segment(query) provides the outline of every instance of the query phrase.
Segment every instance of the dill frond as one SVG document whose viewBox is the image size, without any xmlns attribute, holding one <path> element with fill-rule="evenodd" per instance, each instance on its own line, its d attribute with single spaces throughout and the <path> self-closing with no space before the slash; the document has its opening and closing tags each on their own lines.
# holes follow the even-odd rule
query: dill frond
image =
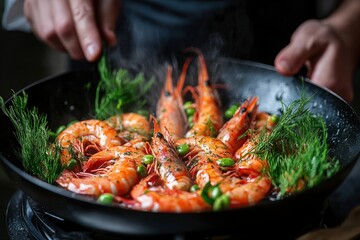
<svg viewBox="0 0 360 240">
<path fill-rule="evenodd" d="M 306 107 L 311 99 L 302 94 L 300 98 L 294 101 L 287 106 L 282 103 L 282 109 L 283 113 L 274 129 L 269 133 L 262 131 L 257 137 L 253 139 L 256 143 L 256 154 L 262 159 L 266 159 L 269 164 L 269 174 L 275 187 L 279 189 L 278 198 L 291 193 L 312 187 L 334 174 L 339 170 L 340 166 L 338 161 L 329 157 L 329 151 L 327 141 L 327 130 L 325 122 L 321 116 L 312 114 Z"/>
<path fill-rule="evenodd" d="M 120 113 L 141 110 L 146 103 L 144 96 L 149 90 L 155 79 L 153 79 L 146 81 L 142 73 L 137 74 L 134 79 L 127 70 L 123 69 L 113 70 L 115 71 L 110 70 L 107 64 L 106 59 L 105 50 L 99 62 L 98 68 L 100 75 L 100 80 L 96 90 L 95 103 L 95 115 L 97 119 L 103 120 Z"/>
<path fill-rule="evenodd" d="M 53 183 L 57 178 L 63 169 L 61 165 L 59 151 L 53 146 L 49 144 L 49 132 L 47 118 L 45 115 L 41 115 L 35 107 L 31 109 L 27 109 L 28 96 L 24 91 L 21 95 L 14 95 L 12 101 L 12 105 L 6 108 L 4 101 L 0 96 L 0 106 L 5 115 L 9 117 L 14 126 L 16 138 L 20 146 L 17 152 L 18 157 L 21 159 L 25 170 L 31 173 L 35 176 L 49 183 Z"/>
</svg>

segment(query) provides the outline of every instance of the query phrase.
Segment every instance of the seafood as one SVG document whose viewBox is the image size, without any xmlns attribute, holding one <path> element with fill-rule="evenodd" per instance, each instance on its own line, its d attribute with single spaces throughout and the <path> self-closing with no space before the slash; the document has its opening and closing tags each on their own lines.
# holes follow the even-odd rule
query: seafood
<svg viewBox="0 0 360 240">
<path fill-rule="evenodd" d="M 150 133 L 151 129 L 149 121 L 143 116 L 137 113 L 124 113 L 113 116 L 106 120 L 106 121 L 111 127 L 115 128 L 118 133 L 119 137 L 125 142 L 133 141 L 136 142 L 141 141 L 145 142 L 150 140 Z"/>
<path fill-rule="evenodd" d="M 230 203 L 231 207 L 236 207 L 254 204 L 264 198 L 270 190 L 271 182 L 269 178 L 261 175 L 261 172 L 263 165 L 259 168 L 251 169 L 256 166 L 248 162 L 248 166 L 240 162 L 236 163 L 233 167 L 228 168 L 223 171 L 215 161 L 221 158 L 231 158 L 232 156 L 227 146 L 223 142 L 218 139 L 209 137 L 202 136 L 178 140 L 175 145 L 188 144 L 191 150 L 186 157 L 196 159 L 196 182 L 202 189 L 209 181 L 212 186 L 218 185 L 223 193 L 230 196 Z M 245 173 L 245 166 L 250 171 L 256 171 L 256 174 L 246 178 L 242 178 Z M 245 145 L 241 153 L 245 155 L 250 146 L 247 149 Z M 235 170 L 234 174 L 230 173 Z"/>
<path fill-rule="evenodd" d="M 200 69 L 198 73 L 198 86 L 185 86 L 186 73 L 192 58 L 186 60 L 176 84 L 174 85 L 172 67 L 167 68 L 166 81 L 156 106 L 156 118 L 151 115 L 149 120 L 136 113 L 124 113 L 113 116 L 104 121 L 94 120 L 81 121 L 71 126 L 58 136 L 57 140 L 61 148 L 63 165 L 75 157 L 82 160 L 80 166 L 74 170 L 65 170 L 57 180 L 57 184 L 73 192 L 98 197 L 106 192 L 114 195 L 113 200 L 123 206 L 144 211 L 163 212 L 197 212 L 252 205 L 264 199 L 271 189 L 272 183 L 269 174 L 269 166 L 267 161 L 258 157 L 255 152 L 257 134 L 263 130 L 271 131 L 275 123 L 267 113 L 258 111 L 258 97 L 252 97 L 246 100 L 235 112 L 232 118 L 224 124 L 219 97 L 215 85 L 211 85 L 204 57 L 198 49 L 191 48 L 198 56 Z M 183 107 L 183 100 L 188 90 L 195 101 Z M 194 124 L 186 133 L 187 127 L 190 123 Z M 154 135 L 150 135 L 152 122 Z M 193 118 L 192 122 L 186 116 Z"/>
<path fill-rule="evenodd" d="M 250 98 L 241 105 L 236 111 L 231 119 L 225 123 L 219 131 L 217 138 L 219 139 L 227 145 L 232 153 L 233 153 L 246 141 L 247 137 L 243 136 L 246 132 L 246 131 L 250 129 L 254 121 L 258 107 L 257 103 L 258 99 L 256 98 Z"/>
<path fill-rule="evenodd" d="M 141 159 L 144 155 L 144 153 L 132 147 L 116 146 L 118 147 L 112 147 L 92 155 L 87 163 L 86 162 L 85 168 L 88 172 L 73 173 L 66 171 L 55 181 L 61 186 L 73 192 L 87 195 L 98 196 L 104 193 L 111 193 L 117 195 L 123 195 L 129 192 L 135 184 L 139 182 L 141 178 L 137 170 L 137 166 L 141 163 Z"/>
<path fill-rule="evenodd" d="M 205 60 L 204 57 L 198 49 L 193 48 L 189 50 L 195 51 L 198 55 L 199 60 L 200 64 L 200 69 L 198 79 L 198 85 L 195 90 L 189 86 L 189 88 L 195 100 L 196 110 L 195 114 L 193 119 L 194 123 L 193 127 L 185 134 L 185 137 L 200 136 L 211 136 L 215 137 L 218 131 L 223 124 L 223 119 L 220 106 L 220 100 L 217 92 L 214 86 L 213 87 L 209 78 Z"/>
<path fill-rule="evenodd" d="M 186 117 L 184 111 L 182 107 L 182 103 L 181 92 L 185 78 L 186 70 L 189 64 L 191 59 L 188 59 L 185 64 L 176 88 L 174 90 L 172 79 L 172 68 L 168 67 L 166 79 L 165 86 L 161 93 L 160 98 L 157 104 L 156 112 L 159 123 L 160 128 L 162 131 L 166 128 L 171 133 L 172 139 L 176 140 L 181 138 L 185 135 Z"/>
<path fill-rule="evenodd" d="M 63 166 L 66 166 L 70 160 L 74 157 L 78 160 L 82 161 L 83 160 L 95 153 L 110 147 L 119 146 L 123 144 L 123 142 L 118 136 L 116 130 L 103 121 L 98 120 L 94 119 L 89 119 L 91 120 L 86 120 L 77 122 L 73 124 L 68 127 L 58 135 L 57 139 L 57 143 L 61 149 L 61 161 Z"/>
<path fill-rule="evenodd" d="M 148 176 L 140 181 L 140 183 L 135 186 L 131 192 L 132 199 L 135 199 L 135 203 L 132 204 L 132 208 L 141 210 L 159 212 L 197 212 L 201 211 L 210 210 L 211 206 L 205 202 L 198 192 L 189 192 L 181 190 L 171 189 L 173 190 L 164 188 L 161 184 L 160 176 L 154 174 Z"/>
<path fill-rule="evenodd" d="M 155 158 L 155 170 L 156 170 L 167 187 L 167 188 L 172 189 L 185 190 L 185 191 L 189 190 L 191 186 L 191 182 L 188 171 L 185 165 L 180 158 L 177 153 L 169 132 L 165 131 L 165 135 L 161 132 L 156 120 L 154 118 L 154 135 L 152 143 L 152 151 Z"/>
<path fill-rule="evenodd" d="M 183 156 L 191 160 L 187 163 L 192 166 L 191 171 L 192 175 L 196 175 L 197 183 L 200 187 L 204 187 L 209 180 L 213 185 L 222 180 L 222 173 L 219 167 L 216 163 L 216 160 L 223 158 L 230 158 L 233 156 L 229 151 L 228 147 L 218 139 L 206 136 L 199 136 L 195 137 L 181 139 L 176 142 L 176 146 L 180 146 L 180 145 L 184 144 L 189 145 L 190 151 L 187 155 Z"/>
<path fill-rule="evenodd" d="M 235 207 L 241 207 L 255 204 L 265 198 L 269 192 L 271 188 L 271 181 L 269 177 L 263 176 L 259 176 L 254 178 L 250 181 L 244 183 L 237 178 L 232 177 L 226 179 L 226 181 L 220 183 L 220 187 L 223 193 L 230 196 L 230 206 L 234 208 Z"/>
</svg>

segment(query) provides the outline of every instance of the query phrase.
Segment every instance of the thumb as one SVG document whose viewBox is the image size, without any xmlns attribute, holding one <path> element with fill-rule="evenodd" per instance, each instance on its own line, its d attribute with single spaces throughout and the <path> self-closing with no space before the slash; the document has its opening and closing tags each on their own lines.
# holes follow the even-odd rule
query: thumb
<svg viewBox="0 0 360 240">
<path fill-rule="evenodd" d="M 308 21 L 303 24 L 296 30 L 292 36 L 290 44 L 280 51 L 276 57 L 274 62 L 275 68 L 281 74 L 289 76 L 298 73 L 307 60 L 310 60 L 318 55 L 322 51 L 325 46 L 316 39 L 316 33 L 318 30 L 318 23 L 314 21 Z"/>
</svg>

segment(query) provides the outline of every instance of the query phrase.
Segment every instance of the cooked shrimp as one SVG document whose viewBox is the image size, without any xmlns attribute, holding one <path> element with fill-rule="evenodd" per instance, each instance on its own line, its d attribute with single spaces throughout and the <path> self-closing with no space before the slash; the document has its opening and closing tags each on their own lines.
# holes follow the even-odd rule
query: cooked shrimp
<svg viewBox="0 0 360 240">
<path fill-rule="evenodd" d="M 247 137 L 243 136 L 250 128 L 254 121 L 258 107 L 257 102 L 258 98 L 250 98 L 241 105 L 236 111 L 231 119 L 225 123 L 219 131 L 217 138 L 219 139 L 227 145 L 232 153 L 233 153 L 246 141 Z"/>
<path fill-rule="evenodd" d="M 271 186 L 271 180 L 267 177 L 261 175 L 249 181 L 244 183 L 237 178 L 232 177 L 228 177 L 225 181 L 220 183 L 220 187 L 223 193 L 230 196 L 230 207 L 241 207 L 251 205 L 257 203 L 266 197 L 270 190 Z"/>
<path fill-rule="evenodd" d="M 204 187 L 206 183 L 210 181 L 213 185 L 223 180 L 223 176 L 222 172 L 216 162 L 219 158 L 231 158 L 232 156 L 227 146 L 222 142 L 218 139 L 205 136 L 200 136 L 177 140 L 176 144 L 178 146 L 184 144 L 188 145 L 191 151 L 184 157 L 190 159 L 189 165 L 193 166 L 190 171 L 194 175 L 196 175 L 196 182 L 200 187 Z"/>
<path fill-rule="evenodd" d="M 185 165 L 178 155 L 175 147 L 172 141 L 170 134 L 165 130 L 165 136 L 161 133 L 160 129 L 155 119 L 154 120 L 154 135 L 152 143 L 152 151 L 155 158 L 155 168 L 157 172 L 165 183 L 166 186 L 170 189 L 189 190 L 191 186 L 191 182 L 188 171 Z"/>
<path fill-rule="evenodd" d="M 232 156 L 227 146 L 223 142 L 218 139 L 202 136 L 204 137 L 195 137 L 187 139 L 181 139 L 176 142 L 177 145 L 188 144 L 191 150 L 185 157 L 188 158 L 192 158 L 198 160 L 195 166 L 196 172 L 196 182 L 202 189 L 209 181 L 213 187 L 218 184 L 222 192 L 230 196 L 231 206 L 242 206 L 254 204 L 264 198 L 270 189 L 271 185 L 270 179 L 265 176 L 263 176 L 259 173 L 255 176 L 249 179 L 243 179 L 235 170 L 235 174 L 230 174 L 230 172 L 242 167 L 244 166 L 235 164 L 235 167 L 223 171 L 216 162 L 219 158 L 231 158 Z"/>
<path fill-rule="evenodd" d="M 164 188 L 161 183 L 160 176 L 153 174 L 141 180 L 140 183 L 135 186 L 131 192 L 131 196 L 135 201 L 132 206 L 134 209 L 157 212 L 198 212 L 212 209 L 211 206 L 206 203 L 200 195 L 199 192 L 189 192 L 181 190 L 172 190 Z"/>
<path fill-rule="evenodd" d="M 265 159 L 263 160 L 258 157 L 255 153 L 256 149 L 255 148 L 255 143 L 250 139 L 249 139 L 235 152 L 234 156 L 234 159 L 238 160 L 234 168 L 238 175 L 247 175 L 251 177 L 258 176 L 262 174 L 262 173 L 269 168 L 267 161 Z"/>
<path fill-rule="evenodd" d="M 87 195 L 98 196 L 104 193 L 111 193 L 115 195 L 123 195 L 129 192 L 135 184 L 140 181 L 140 177 L 136 167 L 141 163 L 141 159 L 144 155 L 142 152 L 132 147 L 116 146 L 118 147 L 112 147 L 97 153 L 91 156 L 85 167 L 89 173 L 81 172 L 83 173 L 70 174 L 66 171 L 60 176 L 56 182 L 61 186 L 73 192 Z"/>
<path fill-rule="evenodd" d="M 126 142 L 133 141 L 137 142 L 141 141 L 145 142 L 150 140 L 150 130 L 151 132 L 150 122 L 143 116 L 139 114 L 135 113 L 124 113 L 113 116 L 105 121 L 112 127 L 116 129 L 121 139 Z"/>
<path fill-rule="evenodd" d="M 210 81 L 206 64 L 204 57 L 198 49 L 190 48 L 198 54 L 200 65 L 198 80 L 198 85 L 196 88 L 196 92 L 192 91 L 193 96 L 195 99 L 196 111 L 193 118 L 194 124 L 192 128 L 185 134 L 185 137 L 200 136 L 211 136 L 215 137 L 218 131 L 223 124 L 223 119 L 220 106 L 221 105 L 220 100 L 218 94 L 216 90 L 212 85 Z"/>
<path fill-rule="evenodd" d="M 186 118 L 183 107 L 181 95 L 182 88 L 184 83 L 187 69 L 191 59 L 188 59 L 185 63 L 180 77 L 177 86 L 174 90 L 172 79 L 172 69 L 169 65 L 166 80 L 164 88 L 161 93 L 160 98 L 157 104 L 156 115 L 159 122 L 160 128 L 163 132 L 165 128 L 171 133 L 172 139 L 176 140 L 182 138 L 185 133 L 186 122 Z"/>
<path fill-rule="evenodd" d="M 64 166 L 69 162 L 71 158 L 75 157 L 79 160 L 82 160 L 82 157 L 87 157 L 95 153 L 95 152 L 103 150 L 110 147 L 122 145 L 122 141 L 117 135 L 116 130 L 103 121 L 91 119 L 77 122 L 71 125 L 58 135 L 57 142 L 61 149 L 61 161 Z"/>
</svg>

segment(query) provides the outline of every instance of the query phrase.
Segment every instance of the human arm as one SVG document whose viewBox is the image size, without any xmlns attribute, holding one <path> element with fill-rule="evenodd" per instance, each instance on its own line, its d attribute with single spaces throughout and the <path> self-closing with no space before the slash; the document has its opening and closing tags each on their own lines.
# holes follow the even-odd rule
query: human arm
<svg viewBox="0 0 360 240">
<path fill-rule="evenodd" d="M 341 4 L 335 12 L 325 19 L 321 20 L 309 20 L 302 24 L 298 28 L 293 34 L 290 42 L 277 56 L 275 60 L 275 67 L 278 72 L 285 75 L 292 75 L 297 73 L 304 64 L 308 70 L 308 77 L 315 83 L 330 89 L 337 93 L 347 101 L 351 102 L 353 98 L 353 91 L 352 84 L 353 74 L 360 57 L 360 0 L 343 0 Z"/>
</svg>

